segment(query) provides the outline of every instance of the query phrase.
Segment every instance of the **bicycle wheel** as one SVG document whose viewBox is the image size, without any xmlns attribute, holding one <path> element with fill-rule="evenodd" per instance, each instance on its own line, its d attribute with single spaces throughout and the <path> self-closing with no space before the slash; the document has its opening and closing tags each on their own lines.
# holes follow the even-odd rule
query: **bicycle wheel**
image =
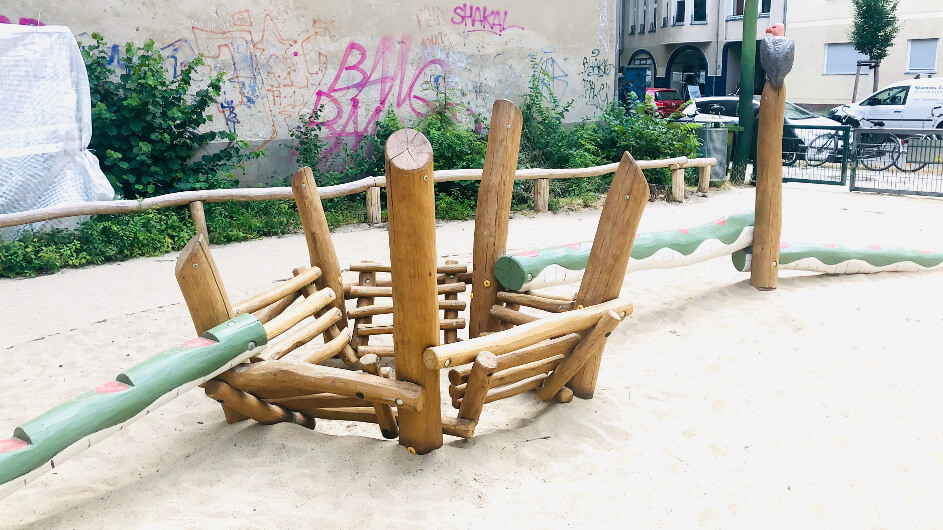
<svg viewBox="0 0 943 530">
<path fill-rule="evenodd" d="M 900 155 L 900 141 L 898 137 L 892 134 L 864 134 L 859 142 L 858 151 L 859 162 L 866 168 L 873 171 L 883 171 L 893 166 Z"/>
<path fill-rule="evenodd" d="M 813 167 L 821 166 L 828 161 L 831 155 L 837 151 L 836 147 L 838 143 L 837 135 L 833 133 L 817 135 L 809 144 L 805 153 L 805 159 L 808 166 Z"/>
<path fill-rule="evenodd" d="M 907 172 L 915 172 L 920 170 L 927 166 L 928 162 L 915 162 L 911 163 L 907 162 L 908 146 L 911 141 L 916 140 L 924 140 L 931 137 L 927 135 L 919 135 L 902 139 L 901 148 L 901 152 L 894 164 L 900 171 Z"/>
</svg>

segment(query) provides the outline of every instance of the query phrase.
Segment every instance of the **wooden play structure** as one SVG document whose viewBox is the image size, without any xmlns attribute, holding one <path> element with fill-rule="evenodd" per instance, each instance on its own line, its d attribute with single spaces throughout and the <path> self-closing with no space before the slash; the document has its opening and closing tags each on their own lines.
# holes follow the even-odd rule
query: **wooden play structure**
<svg viewBox="0 0 943 530">
<path fill-rule="evenodd" d="M 780 245 L 781 191 L 775 184 L 758 187 L 756 199 L 768 205 L 756 212 L 723 217 L 700 227 L 637 235 L 638 224 L 651 192 L 638 164 L 627 152 L 617 166 L 593 241 L 511 254 L 506 253 L 512 191 L 521 133 L 521 113 L 513 103 L 501 100 L 494 105 L 476 215 L 472 264 L 438 263 L 435 239 L 433 155 L 428 139 L 410 128 L 393 133 L 386 146 L 390 264 L 363 262 L 349 266 L 359 280 L 345 284 L 312 170 L 303 167 L 294 177 L 291 188 L 303 226 L 310 263 L 293 270 L 293 278 L 268 291 L 233 305 L 202 233 L 197 233 L 180 253 L 175 273 L 198 336 L 155 356 L 94 389 L 18 427 L 11 438 L 0 441 L 0 498 L 196 385 L 219 403 L 229 424 L 250 419 L 263 424 L 290 422 L 313 430 L 317 418 L 376 424 L 384 438 L 396 439 L 413 454 L 427 454 L 443 445 L 443 435 L 472 438 L 486 405 L 533 390 L 543 402 L 569 403 L 575 397 L 592 399 L 608 336 L 632 313 L 632 304 L 619 297 L 627 270 L 685 265 L 728 254 L 740 270 L 757 270 L 758 261 L 775 274 L 752 281 L 760 289 L 775 288 L 775 275 L 781 267 L 834 273 L 943 268 L 943 254 L 887 248 Z M 575 296 L 565 296 L 536 289 L 579 281 Z M 761 257 L 753 237 L 762 225 L 769 235 Z M 782 130 L 761 116 L 761 128 Z M 760 165 L 760 179 L 776 178 Z M 774 151 L 779 140 L 760 144 Z M 467 328 L 467 339 L 461 341 L 458 331 Z M 774 152 L 760 161 L 779 160 Z"/>
</svg>

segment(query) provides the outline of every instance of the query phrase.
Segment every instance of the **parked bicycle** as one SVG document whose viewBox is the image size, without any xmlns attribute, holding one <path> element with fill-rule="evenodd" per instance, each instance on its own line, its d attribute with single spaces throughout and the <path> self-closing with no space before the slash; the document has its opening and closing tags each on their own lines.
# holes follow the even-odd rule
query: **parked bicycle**
<svg viewBox="0 0 943 530">
<path fill-rule="evenodd" d="M 874 171 L 883 171 L 894 165 L 900 156 L 903 142 L 894 133 L 883 133 L 869 132 L 855 135 L 855 156 L 864 168 Z M 820 166 L 830 161 L 839 161 L 843 158 L 844 146 L 842 135 L 838 130 L 815 137 L 806 148 L 805 159 L 808 166 L 815 167 Z M 846 114 L 841 119 L 842 123 L 859 127 L 862 121 L 868 122 L 874 127 L 884 127 L 884 122 L 856 119 Z"/>
<path fill-rule="evenodd" d="M 926 156 L 908 156 L 909 151 L 913 151 L 912 142 L 917 146 L 926 145 L 926 140 L 943 140 L 943 133 L 939 134 L 925 134 L 903 137 L 901 140 L 901 152 L 894 164 L 900 171 L 907 172 L 916 172 L 926 167 L 929 163 Z M 941 113 L 943 113 L 943 105 L 937 105 L 931 109 L 931 122 L 936 122 Z M 925 154 L 918 152 L 916 155 Z"/>
</svg>

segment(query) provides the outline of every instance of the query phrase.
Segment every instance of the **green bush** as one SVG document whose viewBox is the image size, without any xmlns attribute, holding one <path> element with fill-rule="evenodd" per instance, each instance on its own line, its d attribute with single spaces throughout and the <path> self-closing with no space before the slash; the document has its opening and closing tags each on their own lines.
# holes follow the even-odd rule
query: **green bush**
<svg viewBox="0 0 943 530">
<path fill-rule="evenodd" d="M 126 198 L 137 198 L 180 191 L 226 187 L 237 183 L 231 172 L 245 160 L 262 156 L 262 152 L 248 153 L 248 142 L 238 141 L 235 133 L 210 130 L 205 126 L 214 118 L 206 112 L 216 104 L 224 74 L 220 73 L 209 80 L 208 86 L 191 93 L 194 69 L 203 64 L 202 58 L 195 59 L 182 68 L 177 79 L 171 79 L 161 64 L 162 58 L 151 39 L 140 47 L 128 42 L 125 47 L 126 71 L 117 73 L 108 65 L 111 49 L 100 34 L 92 33 L 94 42 L 82 49 L 91 89 L 93 136 L 89 147 L 98 154 L 103 171 L 117 191 Z M 215 140 L 225 140 L 230 143 L 217 151 L 204 149 Z M 207 150 L 203 155 L 195 156 L 200 150 Z"/>
</svg>

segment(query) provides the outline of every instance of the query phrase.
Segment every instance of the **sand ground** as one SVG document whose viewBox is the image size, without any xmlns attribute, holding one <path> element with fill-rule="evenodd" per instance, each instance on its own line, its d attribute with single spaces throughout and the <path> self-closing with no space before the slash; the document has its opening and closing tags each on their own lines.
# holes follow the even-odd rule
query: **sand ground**
<svg viewBox="0 0 943 530">
<path fill-rule="evenodd" d="M 486 406 L 474 440 L 446 437 L 445 447 L 427 456 L 412 456 L 394 441 L 382 440 L 375 426 L 320 420 L 315 433 L 294 425 L 225 424 L 219 406 L 196 389 L 85 452 L 0 503 L 0 528 L 235 528 L 466 527 L 789 528 L 943 527 L 943 359 L 941 355 L 943 272 L 833 277 L 784 272 L 776 292 L 756 292 L 725 257 L 682 269 L 640 272 L 627 277 L 622 294 L 635 301 L 635 314 L 611 336 L 594 400 L 545 405 L 531 393 Z M 18 424 L 194 334 L 173 277 L 174 254 L 20 280 L 0 280 L 0 432 L 5 437 Z M 877 243 L 943 249 L 943 200 L 845 193 L 786 186 L 784 239 L 844 243 Z M 237 301 L 283 280 L 307 258 L 303 237 L 296 235 L 212 248 L 231 297 Z M 752 209 L 752 189 L 717 191 L 682 205 L 650 203 L 640 231 L 686 227 L 708 222 L 722 215 Z M 515 217 L 508 246 L 519 249 L 591 239 L 599 211 Z M 383 228 L 347 227 L 333 236 L 342 262 L 387 259 L 387 233 Z M 438 254 L 468 262 L 473 234 L 472 222 L 445 222 L 438 230 Z"/>
</svg>

